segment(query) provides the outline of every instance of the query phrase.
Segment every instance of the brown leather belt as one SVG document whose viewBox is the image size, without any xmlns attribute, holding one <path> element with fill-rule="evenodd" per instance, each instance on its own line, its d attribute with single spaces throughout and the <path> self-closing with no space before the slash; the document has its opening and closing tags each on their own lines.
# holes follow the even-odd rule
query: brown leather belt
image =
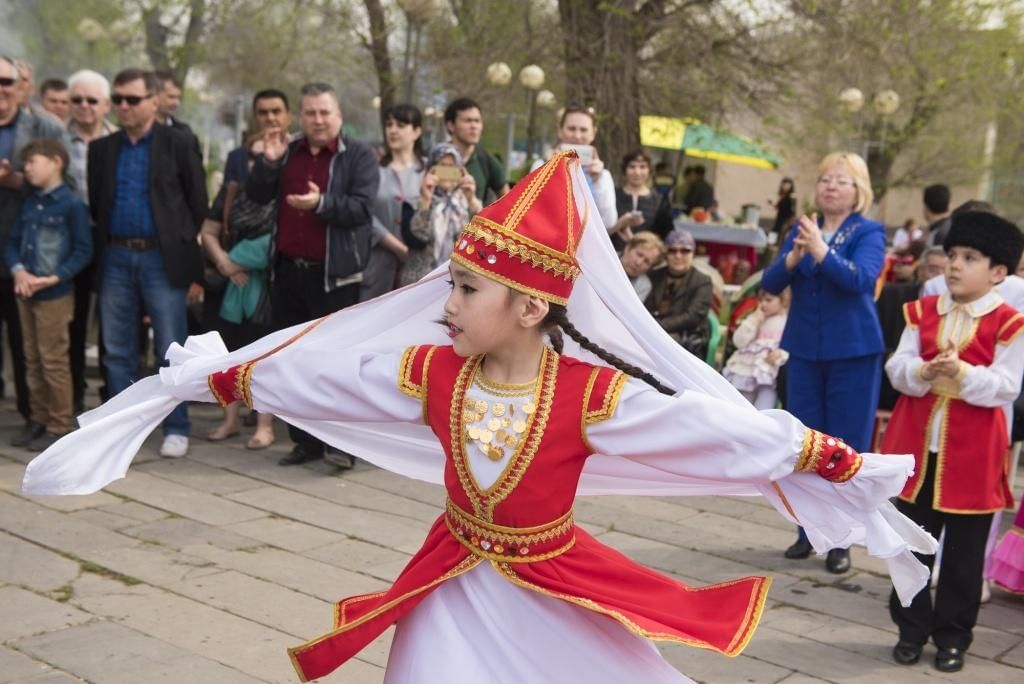
<svg viewBox="0 0 1024 684">
<path fill-rule="evenodd" d="M 120 246 L 132 251 L 144 251 L 156 248 L 157 244 L 155 240 L 147 238 L 111 238 L 110 243 L 114 245 Z"/>
</svg>

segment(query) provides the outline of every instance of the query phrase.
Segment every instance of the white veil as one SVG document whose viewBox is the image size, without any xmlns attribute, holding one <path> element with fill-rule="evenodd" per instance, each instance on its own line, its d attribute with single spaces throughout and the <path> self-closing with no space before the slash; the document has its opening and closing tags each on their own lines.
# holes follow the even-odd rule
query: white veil
<svg viewBox="0 0 1024 684">
<path fill-rule="evenodd" d="M 914 464 L 910 457 L 866 457 L 861 473 L 847 484 L 835 486 L 813 474 L 796 473 L 777 482 L 757 485 L 692 478 L 670 473 L 652 463 L 597 454 L 587 460 L 578 494 L 689 495 L 764 495 L 789 519 L 803 524 L 813 545 L 820 552 L 857 543 L 866 545 L 870 554 L 887 559 L 896 589 L 907 602 L 927 580 L 927 571 L 909 552 L 934 553 L 935 541 L 894 509 L 887 499 L 899 493 Z M 266 353 L 306 329 L 304 324 L 275 333 L 230 354 L 216 332 L 188 339 L 184 346 L 172 345 L 167 354 L 171 364 L 158 375 L 138 382 L 102 406 L 79 417 L 81 429 L 65 437 L 29 464 L 22 486 L 26 494 L 88 494 L 123 476 L 142 443 L 179 401 L 212 401 L 207 376 Z M 568 303 L 569 317 L 585 336 L 627 361 L 645 369 L 678 392 L 693 390 L 756 411 L 723 377 L 669 338 L 638 300 L 605 234 L 596 206 L 578 164 L 572 164 L 575 196 L 586 225 L 576 256 L 582 270 Z M 449 343 L 436 322 L 448 292 L 446 263 L 417 283 L 331 315 L 293 344 L 343 355 L 360 351 L 392 351 L 423 343 Z M 430 482 L 443 482 L 444 453 L 434 434 L 425 426 L 312 421 L 280 415 L 283 419 L 344 450 L 384 468 Z M 589 361 L 602 363 L 566 337 L 564 353 Z"/>
</svg>

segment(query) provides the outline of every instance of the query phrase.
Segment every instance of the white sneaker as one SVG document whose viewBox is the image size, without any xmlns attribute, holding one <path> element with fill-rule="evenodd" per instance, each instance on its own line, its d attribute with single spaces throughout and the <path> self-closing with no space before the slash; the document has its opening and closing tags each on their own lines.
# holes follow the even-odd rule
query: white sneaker
<svg viewBox="0 0 1024 684">
<path fill-rule="evenodd" d="M 160 457 L 179 458 L 183 457 L 187 454 L 189 446 L 189 440 L 186 435 L 170 434 L 165 436 L 159 452 Z"/>
</svg>

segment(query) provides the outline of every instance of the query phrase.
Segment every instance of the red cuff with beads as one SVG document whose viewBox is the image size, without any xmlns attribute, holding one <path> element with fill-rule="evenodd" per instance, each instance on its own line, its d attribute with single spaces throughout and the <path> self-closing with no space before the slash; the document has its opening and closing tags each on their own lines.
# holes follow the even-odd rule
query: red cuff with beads
<svg viewBox="0 0 1024 684">
<path fill-rule="evenodd" d="M 240 400 L 244 402 L 251 408 L 252 403 L 249 385 L 254 362 L 247 362 L 232 367 L 227 370 L 214 373 L 208 376 L 208 385 L 216 401 L 223 407 Z"/>
<path fill-rule="evenodd" d="M 846 482 L 858 472 L 862 464 L 862 458 L 858 452 L 841 440 L 815 430 L 808 429 L 804 444 L 796 464 L 795 472 L 815 472 L 823 478 L 835 483 Z"/>
</svg>

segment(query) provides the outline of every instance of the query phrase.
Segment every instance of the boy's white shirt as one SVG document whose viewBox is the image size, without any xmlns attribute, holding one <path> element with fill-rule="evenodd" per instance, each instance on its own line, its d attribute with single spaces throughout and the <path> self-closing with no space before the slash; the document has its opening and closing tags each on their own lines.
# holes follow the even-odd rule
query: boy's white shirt
<svg viewBox="0 0 1024 684">
<path fill-rule="evenodd" d="M 973 366 L 961 361 L 960 398 L 969 404 L 985 407 L 1002 407 L 1014 401 L 1020 392 L 1021 381 L 1024 376 L 1024 336 L 1019 336 L 1009 345 L 998 344 L 991 366 Z M 921 379 L 920 370 L 925 361 L 921 357 L 919 329 L 907 326 L 903 333 L 896 351 L 886 364 L 885 369 L 894 388 L 901 393 L 915 397 L 922 397 L 931 390 L 932 383 Z M 967 304 L 957 304 L 947 292 L 941 295 L 938 304 L 939 313 L 947 319 L 940 332 L 939 347 L 944 348 L 951 342 L 958 346 L 964 343 L 972 333 L 974 320 L 991 312 L 1005 301 L 994 288 L 985 295 Z M 929 451 L 938 451 L 945 408 L 940 407 L 933 421 L 929 441 Z"/>
</svg>

